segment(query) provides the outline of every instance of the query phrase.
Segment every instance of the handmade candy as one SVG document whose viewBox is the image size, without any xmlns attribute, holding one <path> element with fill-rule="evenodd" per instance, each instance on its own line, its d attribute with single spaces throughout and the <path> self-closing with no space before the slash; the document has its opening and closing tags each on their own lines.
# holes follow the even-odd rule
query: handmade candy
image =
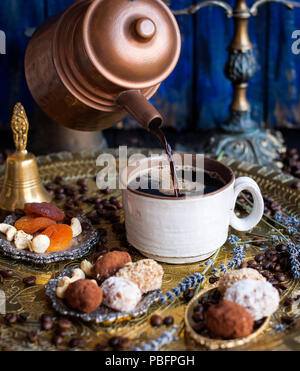
<svg viewBox="0 0 300 371">
<path fill-rule="evenodd" d="M 277 290 L 268 282 L 263 282 L 255 280 L 249 279 L 245 279 L 237 282 L 232 286 L 225 291 L 224 299 L 229 300 L 243 306 L 252 316 L 255 320 L 259 320 L 272 314 L 276 311 L 279 305 L 279 295 Z"/>
<path fill-rule="evenodd" d="M 218 289 L 223 295 L 227 288 L 231 287 L 234 284 L 238 281 L 245 279 L 249 279 L 266 282 L 266 278 L 263 276 L 256 270 L 252 268 L 242 268 L 227 273 L 227 274 L 220 279 Z"/>
<path fill-rule="evenodd" d="M 162 266 L 158 264 L 158 263 L 151 259 L 143 259 L 133 263 L 129 263 L 124 267 L 117 272 L 116 276 L 125 278 L 135 283 L 140 289 L 143 294 L 155 290 L 160 289 L 162 284 L 162 279 L 164 272 Z"/>
<path fill-rule="evenodd" d="M 98 307 L 101 305 L 103 297 L 103 292 L 101 288 L 94 282 L 90 280 L 86 279 L 81 279 L 70 284 L 67 289 L 65 293 L 65 299 L 68 305 L 72 308 L 85 313 L 90 313 L 94 311 Z"/>
<path fill-rule="evenodd" d="M 117 251 L 112 251 L 114 252 L 109 252 L 99 257 L 95 264 L 93 268 L 93 275 L 98 281 L 103 280 L 117 273 L 118 270 L 124 267 L 127 263 L 131 262 L 131 257 L 127 252 Z"/>
<path fill-rule="evenodd" d="M 253 330 L 254 324 L 254 320 L 244 307 L 230 301 L 224 300 L 219 303 L 215 305 L 211 305 L 208 309 L 205 315 L 205 322 L 208 329 L 215 335 L 224 339 L 233 339 L 238 338 L 245 337 L 251 334 Z"/>
<path fill-rule="evenodd" d="M 121 277 L 110 277 L 102 283 L 103 297 L 103 303 L 108 307 L 121 312 L 131 312 L 136 306 L 142 298 L 142 294 L 140 290 L 136 284 L 132 282 Z"/>
</svg>

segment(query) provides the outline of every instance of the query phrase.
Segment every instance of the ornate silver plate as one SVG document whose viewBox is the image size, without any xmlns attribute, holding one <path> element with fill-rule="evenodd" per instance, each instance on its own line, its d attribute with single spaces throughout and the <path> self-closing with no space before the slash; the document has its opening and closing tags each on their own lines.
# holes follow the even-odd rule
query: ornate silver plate
<svg viewBox="0 0 300 371">
<path fill-rule="evenodd" d="M 26 250 L 17 250 L 13 242 L 7 241 L 3 234 L 0 233 L 0 251 L 2 251 L 4 255 L 16 260 L 20 260 L 36 264 L 48 264 L 67 260 L 71 260 L 80 258 L 88 254 L 97 243 L 99 239 L 99 235 L 96 229 L 93 227 L 88 219 L 84 217 L 78 217 L 81 223 L 84 222 L 90 224 L 90 229 L 82 232 L 81 235 L 73 239 L 69 248 L 61 251 L 42 254 L 37 254 L 33 252 Z M 18 218 L 16 215 L 8 215 L 4 221 L 4 223 L 8 224 L 13 225 Z"/>
<path fill-rule="evenodd" d="M 74 317 L 82 320 L 88 322 L 101 323 L 106 322 L 110 323 L 119 320 L 129 320 L 133 318 L 138 317 L 145 313 L 149 308 L 152 304 L 159 300 L 161 291 L 157 290 L 150 292 L 144 295 L 142 299 L 133 311 L 129 313 L 125 312 L 118 312 L 113 310 L 109 308 L 104 305 L 99 306 L 95 311 L 89 314 L 80 312 L 69 308 L 62 299 L 58 298 L 56 294 L 56 288 L 58 284 L 62 277 L 67 276 L 71 277 L 74 267 L 66 269 L 55 279 L 51 279 L 46 286 L 46 295 L 50 298 L 53 307 L 56 311 L 62 315 L 67 316 Z"/>
</svg>

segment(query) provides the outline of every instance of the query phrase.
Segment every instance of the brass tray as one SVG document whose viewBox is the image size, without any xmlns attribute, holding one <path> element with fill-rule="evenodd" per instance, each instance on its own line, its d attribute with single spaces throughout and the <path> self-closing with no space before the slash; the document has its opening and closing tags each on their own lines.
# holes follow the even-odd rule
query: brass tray
<svg viewBox="0 0 300 371">
<path fill-rule="evenodd" d="M 149 344 L 162 344 L 161 350 L 202 350 L 193 341 L 185 337 L 185 333 L 182 326 L 186 304 L 183 299 L 178 299 L 171 305 L 167 303 L 163 305 L 157 303 L 150 307 L 147 313 L 140 317 L 121 322 L 95 325 L 76 320 L 62 345 L 56 347 L 51 344 L 53 330 L 39 332 L 39 341 L 33 344 L 29 343 L 26 338 L 27 331 L 40 330 L 40 313 L 49 313 L 57 318 L 45 293 L 45 286 L 51 278 L 55 278 L 65 269 L 78 266 L 80 260 L 55 263 L 51 265 L 37 267 L 27 263 L 23 263 L 0 256 L 0 269 L 13 269 L 14 275 L 10 278 L 6 279 L 0 287 L 5 293 L 7 302 L 6 312 L 25 313 L 29 315 L 28 319 L 25 323 L 9 326 L 4 323 L 4 319 L 0 318 L 0 350 L 62 350 L 69 349 L 68 343 L 71 338 L 82 337 L 88 339 L 85 350 L 93 350 L 98 342 L 103 343 L 112 336 L 121 335 L 129 337 L 132 341 L 132 346 L 138 348 L 152 340 L 159 338 L 160 340 Z M 38 157 L 38 163 L 42 180 L 46 183 L 52 180 L 57 176 L 62 176 L 70 185 L 80 178 L 89 178 L 90 196 L 98 192 L 94 179 L 100 168 L 96 166 L 96 159 L 101 152 L 95 151 L 87 153 L 61 153 Z M 261 188 L 263 194 L 268 194 L 280 202 L 285 213 L 300 218 L 300 193 L 288 186 L 293 182 L 293 178 L 269 168 L 226 159 L 222 161 L 233 168 L 237 176 L 250 176 L 256 180 Z M 286 312 L 286 308 L 281 305 L 280 310 L 273 316 L 267 329 L 261 336 L 254 341 L 238 349 L 246 350 L 299 349 L 299 335 L 300 325 L 298 321 L 294 327 L 279 331 L 273 326 L 279 324 L 281 315 Z M 199 263 L 185 265 L 175 265 L 162 264 L 165 272 L 162 290 L 165 292 L 175 286 L 187 276 L 203 270 Z M 163 316 L 172 315 L 178 327 L 170 328 L 152 328 L 149 323 L 149 315 L 154 312 L 159 313 Z M 108 247 L 125 249 L 117 236 L 112 230 L 110 223 L 105 221 L 100 224 L 108 229 Z M 216 262 L 225 264 L 232 256 L 232 247 L 226 243 L 217 258 Z M 289 280 L 288 287 L 282 297 L 289 295 L 300 288 L 299 281 Z M 32 287 L 24 287 L 23 277 L 36 276 L 36 285 Z M 130 149 L 127 156 L 139 152 L 147 155 L 158 151 L 153 151 L 137 149 Z M 247 250 L 247 259 L 257 253 L 257 249 L 252 246 Z M 130 253 L 135 261 L 142 256 L 130 247 Z M 264 227 L 261 223 L 255 230 L 259 234 L 265 233 Z M 108 197 L 114 196 L 121 197 L 120 191 L 113 191 Z M 107 150 L 106 153 L 111 153 L 118 157 L 118 150 Z M 165 331 L 169 333 L 168 341 L 160 335 Z M 203 284 L 203 289 L 209 286 L 207 279 Z M 177 334 L 177 340 L 171 341 L 173 334 Z M 0 178 L 4 171 L 4 167 L 0 167 Z"/>
</svg>

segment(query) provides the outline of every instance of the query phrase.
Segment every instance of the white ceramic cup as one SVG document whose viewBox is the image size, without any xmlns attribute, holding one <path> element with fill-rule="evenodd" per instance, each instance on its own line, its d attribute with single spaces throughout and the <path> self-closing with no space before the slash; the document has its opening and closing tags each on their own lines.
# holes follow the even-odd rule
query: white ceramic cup
<svg viewBox="0 0 300 371">
<path fill-rule="evenodd" d="M 227 241 L 229 225 L 239 231 L 248 231 L 258 224 L 262 217 L 264 209 L 264 202 L 259 188 L 256 182 L 248 177 L 241 177 L 236 180 L 232 169 L 219 162 L 205 157 L 204 162 L 204 170 L 217 172 L 224 181 L 225 185 L 217 191 L 202 195 L 194 195 L 182 198 L 166 197 L 147 194 L 130 188 L 123 189 L 123 201 L 127 239 L 140 253 L 147 257 L 163 262 L 178 264 L 196 262 L 206 259 Z M 241 218 L 237 217 L 234 212 L 235 203 L 239 193 L 246 190 L 253 195 L 254 204 L 252 212 L 247 217 Z M 144 159 L 139 162 L 138 166 L 128 166 L 121 175 L 121 180 L 123 187 L 131 181 L 139 170 L 149 168 L 150 159 Z M 168 160 L 164 157 L 156 157 L 156 159 L 151 158 L 151 167 Z"/>
</svg>

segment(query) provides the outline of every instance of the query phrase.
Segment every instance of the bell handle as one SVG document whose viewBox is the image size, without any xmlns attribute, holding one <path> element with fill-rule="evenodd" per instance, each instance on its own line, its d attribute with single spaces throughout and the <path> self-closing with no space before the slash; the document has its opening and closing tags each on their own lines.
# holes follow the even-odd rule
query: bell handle
<svg viewBox="0 0 300 371">
<path fill-rule="evenodd" d="M 16 151 L 21 152 L 22 152 L 26 151 L 28 136 L 29 124 L 27 116 L 24 108 L 21 103 L 17 103 L 14 108 L 13 114 L 11 122 L 11 126 L 13 133 L 14 140 Z"/>
<path fill-rule="evenodd" d="M 139 90 L 128 90 L 119 94 L 119 95 L 116 99 L 116 103 L 128 112 L 132 117 L 136 119 L 139 124 L 143 126 L 146 130 L 150 131 L 154 128 L 161 127 L 163 120 L 162 116 L 148 100 L 144 96 Z"/>
</svg>

